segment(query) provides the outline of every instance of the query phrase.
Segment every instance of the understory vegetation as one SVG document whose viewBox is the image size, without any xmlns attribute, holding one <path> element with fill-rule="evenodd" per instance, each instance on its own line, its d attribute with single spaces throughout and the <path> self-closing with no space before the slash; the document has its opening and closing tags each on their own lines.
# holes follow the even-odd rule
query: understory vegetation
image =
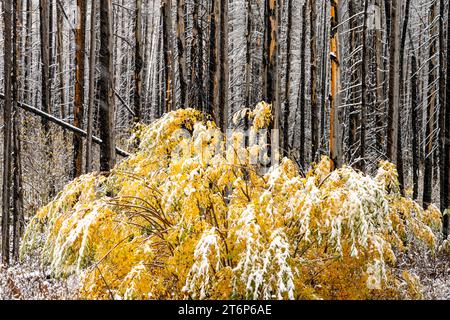
<svg viewBox="0 0 450 320">
<path fill-rule="evenodd" d="M 67 185 L 52 202 L 40 209 L 27 228 L 21 250 L 22 259 L 37 254 L 50 278 L 63 279 L 76 276 L 80 280 L 75 289 L 79 298 L 92 299 L 378 299 L 424 298 L 424 286 L 416 258 L 424 252 L 421 262 L 440 261 L 441 275 L 448 278 L 449 244 L 441 239 L 442 213 L 432 205 L 426 210 L 400 193 L 395 166 L 382 161 L 375 176 L 368 176 L 347 166 L 334 170 L 331 161 L 325 157 L 304 174 L 287 157 L 269 168 L 255 164 L 254 158 L 265 152 L 264 140 L 254 137 L 271 122 L 270 106 L 261 102 L 250 115 L 250 144 L 240 130 L 234 130 L 225 142 L 222 133 L 208 117 L 193 109 L 183 109 L 168 113 L 150 125 L 140 127 L 131 143 L 138 146 L 134 153 L 108 173 L 93 173 L 82 176 Z"/>
</svg>

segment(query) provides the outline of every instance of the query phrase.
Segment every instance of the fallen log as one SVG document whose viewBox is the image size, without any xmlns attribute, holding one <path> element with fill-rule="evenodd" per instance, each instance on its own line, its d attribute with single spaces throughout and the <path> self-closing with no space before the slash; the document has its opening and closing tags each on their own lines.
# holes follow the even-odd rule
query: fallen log
<svg viewBox="0 0 450 320">
<path fill-rule="evenodd" d="M 87 137 L 87 132 L 64 121 L 32 106 L 21 102 L 17 102 L 16 105 L 22 109 L 45 119 L 59 126 L 64 129 L 75 133 L 80 135 L 85 138 Z M 116 152 L 119 156 L 127 157 L 131 154 L 117 147 L 116 148 Z M 92 135 L 92 141 L 97 144 L 101 145 L 104 142 L 99 138 Z M 4 95 L 0 93 L 0 99 L 5 99 Z"/>
</svg>

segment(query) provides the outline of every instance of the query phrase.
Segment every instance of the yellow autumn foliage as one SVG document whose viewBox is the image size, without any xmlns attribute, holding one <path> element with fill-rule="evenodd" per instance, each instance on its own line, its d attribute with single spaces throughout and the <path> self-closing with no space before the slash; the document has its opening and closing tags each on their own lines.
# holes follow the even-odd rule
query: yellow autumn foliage
<svg viewBox="0 0 450 320">
<path fill-rule="evenodd" d="M 40 210 L 27 228 L 21 255 L 40 249 L 43 263 L 50 268 L 54 276 L 62 277 L 75 273 L 81 275 L 80 294 L 85 299 L 346 299 L 363 299 L 420 297 L 420 283 L 415 276 L 400 268 L 396 262 L 396 254 L 418 243 L 435 250 L 437 232 L 441 227 L 441 213 L 433 206 L 425 211 L 413 201 L 399 194 L 396 168 L 391 163 L 381 162 L 377 175 L 372 178 L 347 166 L 332 172 L 330 160 L 325 157 L 303 176 L 292 161 L 285 159 L 270 168 L 260 168 L 248 159 L 266 148 L 258 142 L 250 147 L 243 147 L 243 134 L 237 130 L 225 141 L 216 125 L 205 116 L 192 108 L 170 112 L 148 126 L 142 126 L 138 134 L 140 146 L 130 157 L 119 164 L 108 174 L 95 173 L 83 176 L 68 184 L 51 203 Z M 270 123 L 270 107 L 260 103 L 252 114 L 255 132 Z"/>
</svg>

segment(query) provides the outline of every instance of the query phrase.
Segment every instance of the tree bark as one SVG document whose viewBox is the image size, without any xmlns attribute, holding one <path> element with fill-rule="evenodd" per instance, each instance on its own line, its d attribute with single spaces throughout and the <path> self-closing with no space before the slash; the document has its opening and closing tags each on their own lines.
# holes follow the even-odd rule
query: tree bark
<svg viewBox="0 0 450 320">
<path fill-rule="evenodd" d="M 220 0 L 220 42 L 219 40 L 220 47 L 219 51 L 220 55 L 219 61 L 220 61 L 219 73 L 220 73 L 218 89 L 220 90 L 219 97 L 219 102 L 218 125 L 222 130 L 225 134 L 228 124 L 227 118 L 228 116 L 228 95 L 229 75 L 228 52 L 228 0 Z"/>
<path fill-rule="evenodd" d="M 28 103 L 32 103 L 32 96 L 30 82 L 31 74 L 32 52 L 31 48 L 32 42 L 32 27 L 33 23 L 32 6 L 32 0 L 26 0 L 26 21 L 25 44 L 25 49 L 26 51 L 24 59 L 24 83 L 23 87 L 24 93 L 24 100 Z"/>
<path fill-rule="evenodd" d="M 348 103 L 350 106 L 348 112 L 348 141 L 347 145 L 348 153 L 348 162 L 353 163 L 354 159 L 354 155 L 357 154 L 358 150 L 355 150 L 355 146 L 358 140 L 358 129 L 360 125 L 360 121 L 357 109 L 355 107 L 355 102 L 351 98 Z M 350 19 L 349 23 L 350 29 L 350 52 L 355 53 L 358 47 L 357 40 L 357 25 L 355 15 L 356 15 L 355 4 L 354 0 L 349 0 L 348 4 L 348 8 Z M 351 78 L 351 83 L 357 83 L 359 79 L 358 77 L 360 70 L 352 71 Z M 351 96 L 355 96 L 355 88 L 350 89 Z M 351 62 L 355 63 L 354 61 Z"/>
<path fill-rule="evenodd" d="M 279 143 L 280 115 L 280 107 L 277 69 L 278 65 L 277 57 L 278 49 L 278 25 L 277 2 L 276 0 L 265 0 L 265 13 L 264 22 L 265 26 L 263 54 L 264 63 L 263 66 L 263 90 L 264 100 L 268 103 L 272 104 L 273 121 L 269 127 L 269 153 L 273 156 L 272 151 L 278 151 Z M 277 159 L 272 158 L 272 162 L 276 161 Z"/>
<path fill-rule="evenodd" d="M 100 138 L 103 142 L 100 149 L 100 171 L 110 171 L 115 163 L 115 129 L 114 120 L 115 112 L 114 104 L 113 81 L 112 36 L 112 0 L 100 0 L 100 44 L 99 59 L 100 75 L 98 85 L 99 110 L 100 128 Z"/>
<path fill-rule="evenodd" d="M 95 91 L 95 78 L 96 56 L 96 24 L 97 4 L 95 1 L 91 3 L 90 34 L 89 69 L 89 95 L 88 99 L 87 122 L 87 130 L 86 153 L 86 159 L 85 172 L 88 173 L 92 171 L 93 154 L 92 141 L 94 123 L 93 122 L 94 105 Z"/>
<path fill-rule="evenodd" d="M 289 133 L 290 105 L 291 79 L 291 67 L 292 49 L 293 27 L 292 29 L 293 17 L 293 0 L 287 0 L 287 16 L 288 14 L 287 21 L 287 57 L 286 65 L 285 86 L 284 106 L 283 115 L 283 126 L 282 124 L 283 132 L 283 155 L 288 157 L 290 147 L 289 144 Z"/>
<path fill-rule="evenodd" d="M 178 62 L 179 68 L 180 90 L 180 107 L 182 108 L 187 107 L 187 82 L 186 75 L 187 77 L 185 50 L 186 50 L 185 25 L 185 14 L 184 16 L 185 8 L 185 0 L 177 0 L 177 40 Z"/>
<path fill-rule="evenodd" d="M 16 1 L 13 5 L 13 50 L 12 79 L 11 83 L 12 85 L 13 103 L 12 126 L 12 161 L 13 187 L 12 194 L 13 234 L 12 251 L 14 260 L 18 261 L 20 240 L 24 227 L 23 204 L 22 174 L 21 155 L 20 130 L 21 119 L 19 110 L 16 106 L 19 96 L 19 86 L 20 72 L 19 63 L 21 56 L 21 40 L 22 14 L 22 1 Z"/>
<path fill-rule="evenodd" d="M 364 0 L 364 4 L 363 19 L 362 40 L 361 67 L 361 99 L 360 140 L 359 155 L 360 159 L 358 167 L 363 172 L 365 172 L 366 144 L 366 130 L 367 116 L 366 118 L 367 110 L 367 61 L 368 57 L 367 38 L 367 30 L 368 8 L 368 0 Z"/>
<path fill-rule="evenodd" d="M 142 0 L 135 0 L 136 11 L 135 16 L 135 28 L 134 32 L 135 36 L 135 55 L 134 64 L 135 62 L 134 71 L 134 122 L 141 122 L 141 107 L 142 85 L 142 72 L 143 68 L 142 47 Z"/>
<path fill-rule="evenodd" d="M 399 50 L 399 93 L 401 97 L 405 95 L 404 83 L 405 73 L 404 58 L 404 54 L 406 43 L 407 32 L 408 26 L 409 16 L 411 0 L 406 0 L 401 37 L 401 42 Z M 397 136 L 397 167 L 399 184 L 401 193 L 404 194 L 404 177 L 402 141 L 402 125 L 401 98 L 399 98 L 399 107 L 400 111 L 398 114 L 398 120 L 397 127 L 398 125 Z"/>
<path fill-rule="evenodd" d="M 220 59 L 219 61 L 220 55 L 219 49 L 220 33 L 219 19 L 220 17 L 220 4 L 219 0 L 213 0 L 211 4 L 210 23 L 210 36 L 209 43 L 210 41 L 209 54 L 209 95 L 208 104 L 210 104 L 210 108 L 209 112 L 213 117 L 217 124 L 218 121 L 220 104 L 219 106 L 219 81 L 220 75 L 219 71 Z"/>
<path fill-rule="evenodd" d="M 311 161 L 315 161 L 317 159 L 320 140 L 319 123 L 319 113 L 317 97 L 317 59 L 316 54 L 317 50 L 316 29 L 316 0 L 309 0 L 310 8 L 310 57 L 311 61 L 310 66 L 310 75 L 311 97 Z"/>
<path fill-rule="evenodd" d="M 413 199 L 416 200 L 418 199 L 419 182 L 419 152 L 418 129 L 419 129 L 417 125 L 418 121 L 417 109 L 418 105 L 418 100 L 417 89 L 418 85 L 417 76 L 417 63 L 415 53 L 411 53 L 411 73 L 412 75 L 410 80 L 411 82 L 410 86 L 411 88 L 411 104 L 410 108 L 411 118 L 411 126 L 412 140 L 411 144 L 412 164 L 413 188 Z"/>
<path fill-rule="evenodd" d="M 75 30 L 75 42 L 76 46 L 75 61 L 75 68 L 76 72 L 75 83 L 74 110 L 74 126 L 83 129 L 85 86 L 85 62 L 86 40 L 86 27 L 87 5 L 86 0 L 77 0 L 78 13 L 77 24 Z M 73 134 L 73 148 L 74 152 L 73 157 L 72 178 L 76 178 L 82 174 L 83 144 L 83 140 L 81 136 L 77 134 Z"/>
<path fill-rule="evenodd" d="M 450 205 L 449 201 L 450 197 L 450 117 L 450 19 L 450 5 L 448 9 L 447 24 L 447 39 L 446 43 L 447 47 L 447 62 L 444 58 L 444 1 L 440 1 L 441 8 L 440 31 L 440 63 L 441 69 L 440 80 L 440 107 L 440 142 L 441 148 L 440 152 L 441 156 L 440 169 L 440 208 L 442 212 L 450 209 Z M 444 237 L 448 237 L 449 233 L 449 219 L 450 211 L 447 211 L 447 215 L 444 215 L 443 222 L 443 231 Z M 446 73 L 444 71 L 444 66 L 446 61 Z"/>
<path fill-rule="evenodd" d="M 436 28 L 430 28 L 430 34 L 431 42 L 429 48 L 429 69 L 428 71 L 429 75 L 428 82 L 429 92 L 427 93 L 429 98 L 426 114 L 425 145 L 425 153 L 423 181 L 423 205 L 426 209 L 431 204 L 432 200 L 432 186 L 433 164 L 433 144 L 434 146 L 433 132 L 434 114 L 436 106 L 436 89 L 434 85 L 430 85 L 436 81 L 436 63 L 437 45 L 435 37 L 436 35 Z M 436 3 L 434 3 L 431 8 L 429 19 L 430 23 L 435 20 L 437 13 Z"/>
<path fill-rule="evenodd" d="M 342 147 L 341 113 L 339 110 L 340 74 L 340 66 L 339 43 L 338 25 L 339 25 L 339 0 L 331 0 L 331 31 L 330 35 L 331 65 L 331 84 L 330 107 L 330 158 L 333 162 L 334 166 L 337 168 L 341 167 L 343 158 Z"/>
<path fill-rule="evenodd" d="M 307 23 L 306 17 L 307 5 L 305 2 L 302 9 L 302 33 L 301 40 L 300 59 L 301 67 L 300 65 L 301 72 L 300 83 L 299 106 L 300 110 L 299 114 L 300 120 L 300 161 L 303 166 L 306 162 L 307 157 L 306 146 L 305 148 L 306 142 L 305 127 L 306 121 L 305 117 L 306 101 L 306 41 Z"/>
<path fill-rule="evenodd" d="M 389 19 L 390 23 L 389 46 L 389 78 L 388 101 L 387 128 L 387 158 L 397 164 L 397 159 L 396 159 L 398 148 L 397 142 L 398 134 L 398 130 L 399 102 L 400 104 L 399 95 L 399 46 L 398 23 L 398 10 L 401 3 L 397 0 L 391 1 Z"/>
<path fill-rule="evenodd" d="M 51 113 L 50 106 L 50 87 L 49 74 L 50 68 L 49 45 L 49 11 L 48 0 L 39 0 L 40 24 L 40 38 L 41 60 L 41 72 L 42 76 L 41 83 L 41 106 L 44 112 Z M 43 123 L 44 129 L 47 135 L 49 132 L 49 126 L 47 121 L 43 119 Z"/>
<path fill-rule="evenodd" d="M 173 110 L 174 106 L 173 95 L 173 88 L 174 83 L 173 78 L 173 47 L 171 38 L 172 29 L 171 6 L 171 0 L 164 0 L 161 7 L 162 11 L 163 27 L 163 46 L 164 64 L 165 86 L 165 112 L 169 112 Z"/>
<path fill-rule="evenodd" d="M 11 185 L 11 160 L 12 120 L 12 110 L 13 100 L 11 86 L 12 45 L 11 41 L 12 37 L 12 0 L 3 0 L 2 6 L 3 10 L 3 18 L 4 58 L 3 62 L 4 68 L 4 86 L 5 98 L 3 112 L 3 120 L 4 124 L 3 133 L 3 172 L 2 195 L 2 261 L 4 265 L 9 265 L 10 259 L 10 207 Z"/>
<path fill-rule="evenodd" d="M 384 116 L 385 94 L 384 86 L 385 86 L 384 74 L 385 64 L 383 53 L 383 33 L 380 27 L 380 30 L 374 30 L 374 44 L 376 59 L 376 63 L 375 68 L 376 72 L 375 77 L 375 86 L 376 94 L 374 104 L 375 102 L 375 124 L 376 130 L 375 145 L 377 149 L 382 153 L 384 148 L 384 135 L 382 129 L 384 126 Z M 381 28 L 381 16 L 382 18 L 381 0 L 377 0 L 375 4 L 379 8 L 380 12 L 380 26 Z"/>
<path fill-rule="evenodd" d="M 66 112 L 65 84 L 64 75 L 64 58 L 63 27 L 63 14 L 60 5 L 57 5 L 57 59 L 59 75 L 59 91 L 60 115 L 61 119 L 65 119 L 67 115 Z"/>
<path fill-rule="evenodd" d="M 251 41 L 253 33 L 252 28 L 252 1 L 248 0 L 247 5 L 247 13 L 246 36 L 246 45 L 245 78 L 245 102 L 246 100 L 245 107 L 247 108 L 251 108 L 251 75 L 252 63 L 251 65 L 252 57 L 252 43 Z"/>
</svg>

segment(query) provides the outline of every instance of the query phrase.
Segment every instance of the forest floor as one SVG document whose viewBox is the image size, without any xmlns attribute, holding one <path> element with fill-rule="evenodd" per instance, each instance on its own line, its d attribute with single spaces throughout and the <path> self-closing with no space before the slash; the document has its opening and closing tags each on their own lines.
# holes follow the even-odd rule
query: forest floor
<svg viewBox="0 0 450 320">
<path fill-rule="evenodd" d="M 56 279 L 52 277 L 42 268 L 37 260 L 26 259 L 30 261 L 20 263 L 8 268 L 2 267 L 0 273 L 0 300 L 72 300 L 77 298 L 77 285 L 78 281 L 75 276 L 67 279 Z"/>
</svg>

